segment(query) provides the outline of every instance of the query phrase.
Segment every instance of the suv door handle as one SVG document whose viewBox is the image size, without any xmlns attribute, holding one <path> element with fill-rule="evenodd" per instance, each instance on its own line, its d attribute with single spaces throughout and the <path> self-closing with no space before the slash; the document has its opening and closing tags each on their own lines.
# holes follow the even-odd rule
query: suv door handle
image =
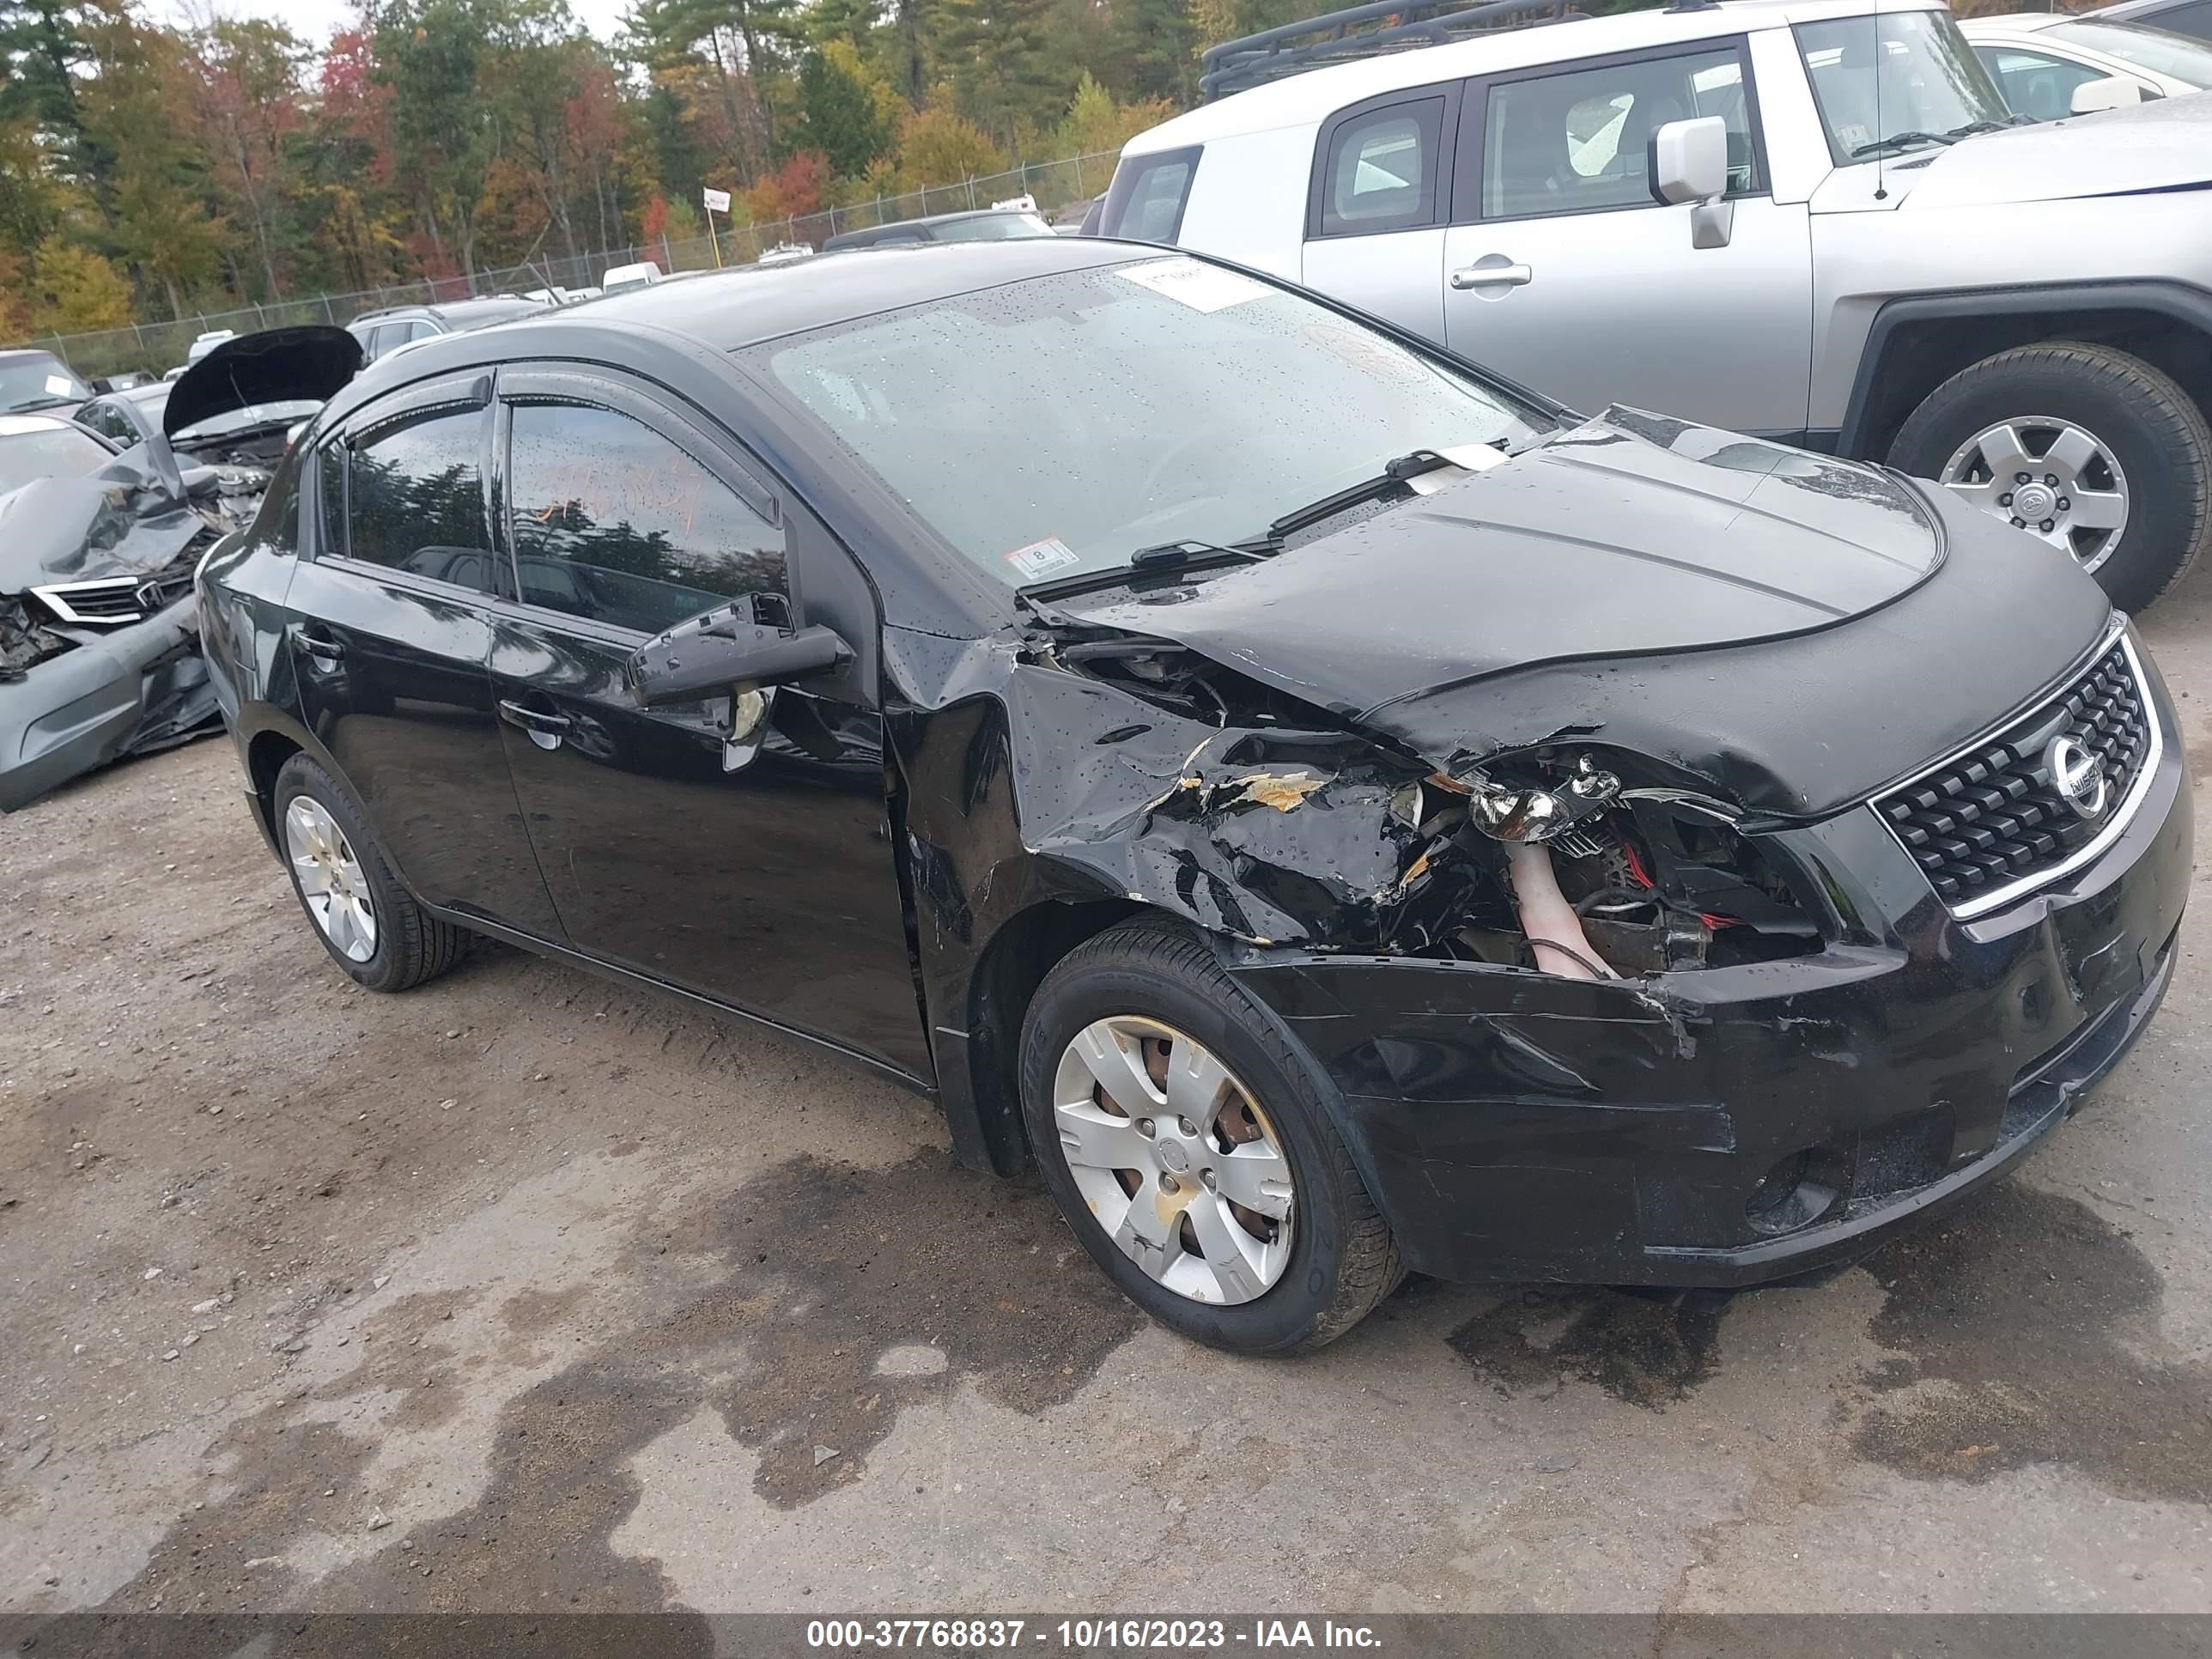
<svg viewBox="0 0 2212 1659">
<path fill-rule="evenodd" d="M 310 624 L 297 629 L 295 636 L 301 649 L 319 661 L 334 662 L 343 658 L 344 652 L 343 645 L 337 641 L 328 636 L 317 625 Z"/>
<path fill-rule="evenodd" d="M 571 731 L 573 722 L 568 716 L 544 713 L 513 701 L 501 700 L 497 706 L 501 716 L 510 723 L 530 733 L 559 738 Z"/>
<path fill-rule="evenodd" d="M 1450 272 L 1449 283 L 1455 290 L 1465 290 L 1478 287 L 1526 285 L 1533 280 L 1533 271 L 1528 264 L 1515 263 L 1493 265 L 1474 264 Z"/>
</svg>

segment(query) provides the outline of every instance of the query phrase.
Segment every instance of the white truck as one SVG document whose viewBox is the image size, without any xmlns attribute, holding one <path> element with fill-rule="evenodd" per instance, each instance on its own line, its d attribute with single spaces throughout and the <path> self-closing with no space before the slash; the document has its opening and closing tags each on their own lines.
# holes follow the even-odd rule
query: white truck
<svg viewBox="0 0 2212 1659">
<path fill-rule="evenodd" d="M 1127 143 L 1101 213 L 1100 233 L 1182 245 L 1304 283 L 1583 409 L 1625 402 L 1929 476 L 2076 556 L 2125 610 L 2150 604 L 2212 538 L 2212 97 L 2173 98 L 2037 125 L 2012 115 L 1941 0 L 1679 0 L 1670 9 L 1581 19 L 1554 0 L 1494 0 L 1473 7 L 1388 0 L 1217 46 L 1206 58 L 1207 102 Z M 2077 88 L 2078 110 L 2124 101 L 2109 83 Z"/>
</svg>

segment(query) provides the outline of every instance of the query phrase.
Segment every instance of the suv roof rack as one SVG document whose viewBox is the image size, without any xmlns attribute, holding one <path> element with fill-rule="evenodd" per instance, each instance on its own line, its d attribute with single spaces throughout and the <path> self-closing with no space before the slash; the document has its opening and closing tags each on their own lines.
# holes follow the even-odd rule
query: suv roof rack
<svg viewBox="0 0 2212 1659">
<path fill-rule="evenodd" d="M 1309 70 L 1465 39 L 1490 32 L 1589 19 L 1568 0 L 1481 0 L 1471 5 L 1462 0 L 1375 0 L 1222 43 L 1206 51 L 1202 58 L 1201 98 L 1208 101 Z"/>
</svg>

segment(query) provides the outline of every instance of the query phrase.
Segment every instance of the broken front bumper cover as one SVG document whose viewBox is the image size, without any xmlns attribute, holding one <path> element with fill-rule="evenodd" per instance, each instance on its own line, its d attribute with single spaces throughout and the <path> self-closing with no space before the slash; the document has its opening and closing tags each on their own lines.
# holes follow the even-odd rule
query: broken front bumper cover
<svg viewBox="0 0 2212 1659">
<path fill-rule="evenodd" d="M 2169 983 L 2191 860 L 2191 805 L 2184 763 L 2170 744 L 2143 806 L 2098 861 L 1996 915 L 1962 922 L 1948 915 L 1870 810 L 1778 836 L 1840 897 L 1856 934 L 1808 957 L 1599 984 L 1476 963 L 1227 948 L 1229 967 L 1313 1054 L 1336 1087 L 1340 1127 L 1411 1268 L 1446 1279 L 1727 1286 L 1784 1278 L 1858 1258 L 1898 1227 L 1932 1216 L 2013 1166 L 2070 1113 L 2145 1027 Z"/>
<path fill-rule="evenodd" d="M 213 728 L 219 711 L 199 647 L 195 599 L 188 593 L 140 623 L 88 639 L 29 668 L 22 679 L 0 682 L 0 811 L 17 811 L 68 780 L 129 754 L 155 750 Z"/>
</svg>

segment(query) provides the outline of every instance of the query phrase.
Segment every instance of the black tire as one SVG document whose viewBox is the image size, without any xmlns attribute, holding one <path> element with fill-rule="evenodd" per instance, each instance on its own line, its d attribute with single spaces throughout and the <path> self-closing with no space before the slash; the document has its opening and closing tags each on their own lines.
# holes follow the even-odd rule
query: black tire
<svg viewBox="0 0 2212 1659">
<path fill-rule="evenodd" d="M 2132 612 L 2146 608 L 2177 582 L 2212 539 L 2212 428 L 2185 392 L 2164 373 L 2124 351 L 2087 343 L 2056 342 L 2021 347 L 1996 354 L 1953 375 L 1928 397 L 1905 422 L 1890 449 L 1890 464 L 1912 475 L 1936 478 L 1955 452 L 1978 431 L 2008 418 L 2045 416 L 2075 422 L 2110 447 L 2128 481 L 2129 519 L 2111 553 L 2093 574 L 2119 610 Z"/>
<path fill-rule="evenodd" d="M 376 927 L 375 947 L 365 961 L 355 961 L 333 944 L 316 921 L 289 858 L 284 861 L 307 926 L 338 967 L 356 982 L 371 991 L 402 992 L 452 969 L 465 955 L 471 935 L 426 913 L 395 878 L 352 794 L 304 753 L 292 756 L 277 773 L 273 796 L 276 837 L 281 848 L 284 843 L 285 816 L 295 800 L 305 795 L 318 803 L 337 825 L 366 878 Z"/>
<path fill-rule="evenodd" d="M 1395 1242 L 1334 1127 L 1328 1104 L 1332 1087 L 1314 1060 L 1268 1012 L 1251 999 L 1197 938 L 1160 924 L 1138 921 L 1110 929 L 1075 949 L 1047 975 L 1026 1012 L 1020 1054 L 1020 1094 L 1031 1144 L 1054 1200 L 1091 1257 L 1124 1293 L 1159 1322 L 1209 1346 L 1249 1354 L 1281 1353 L 1319 1347 L 1348 1331 L 1393 1291 L 1405 1275 Z M 1142 1017 L 1173 1027 L 1214 1051 L 1261 1105 L 1290 1162 L 1296 1205 L 1289 1260 L 1278 1282 L 1251 1301 L 1224 1306 L 1192 1301 L 1156 1282 L 1122 1251 L 1093 1215 L 1071 1175 L 1053 1118 L 1052 1084 L 1065 1048 L 1088 1024 L 1119 1014 Z"/>
</svg>

